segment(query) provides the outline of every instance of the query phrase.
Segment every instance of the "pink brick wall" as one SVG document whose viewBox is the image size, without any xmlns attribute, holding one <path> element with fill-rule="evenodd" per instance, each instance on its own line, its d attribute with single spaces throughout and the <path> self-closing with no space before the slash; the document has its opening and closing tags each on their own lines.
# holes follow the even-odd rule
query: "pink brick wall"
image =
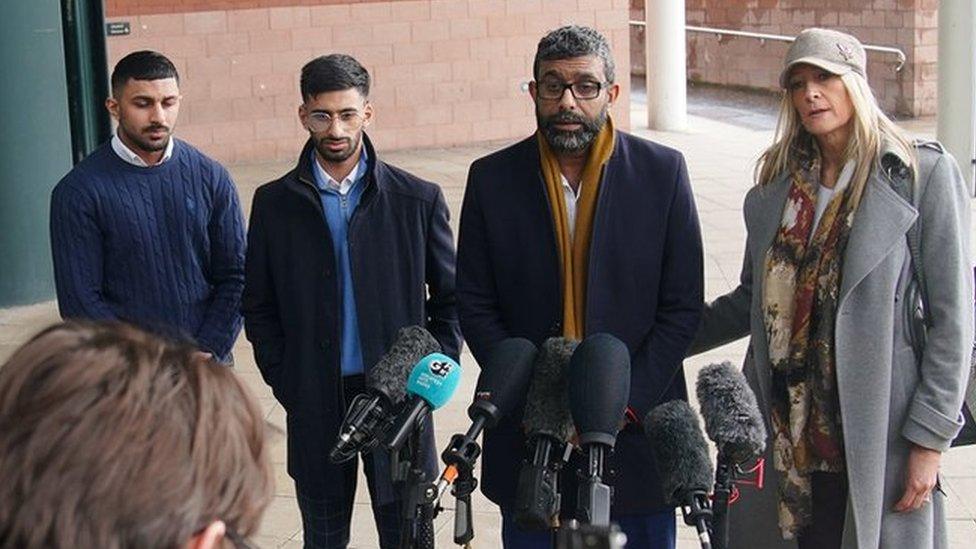
<svg viewBox="0 0 976 549">
<path fill-rule="evenodd" d="M 868 79 L 884 110 L 902 115 L 915 116 L 934 114 L 936 110 L 937 12 L 938 0 L 686 0 L 686 20 L 688 25 L 743 30 L 773 34 L 794 35 L 804 28 L 814 26 L 828 27 L 855 34 L 863 43 L 900 48 L 906 55 L 907 61 L 900 73 L 892 70 L 895 55 L 868 52 Z M 775 89 L 780 66 L 788 45 L 780 42 L 761 43 L 756 39 L 688 33 L 688 76 L 690 80 L 719 84 Z M 631 56 L 634 73 L 643 74 L 643 29 L 631 28 Z M 643 20 L 644 0 L 631 0 L 631 19 Z"/>
<path fill-rule="evenodd" d="M 183 105 L 176 134 L 226 163 L 295 158 L 307 136 L 298 121 L 300 67 L 312 57 L 335 52 L 349 53 L 365 64 L 374 79 L 371 97 L 377 112 L 370 134 L 378 147 L 385 150 L 459 145 L 472 142 L 522 138 L 535 129 L 532 101 L 521 85 L 530 79 L 536 43 L 548 31 L 568 22 L 595 26 L 610 40 L 623 90 L 613 113 L 619 127 L 629 128 L 629 88 L 626 68 L 630 66 L 628 0 L 399 0 L 306 6 L 300 5 L 134 15 L 109 15 L 108 21 L 130 21 L 132 35 L 107 37 L 110 67 L 125 54 L 140 49 L 156 49 L 173 59 L 182 77 Z M 116 0 L 130 10 L 136 0 Z"/>
</svg>

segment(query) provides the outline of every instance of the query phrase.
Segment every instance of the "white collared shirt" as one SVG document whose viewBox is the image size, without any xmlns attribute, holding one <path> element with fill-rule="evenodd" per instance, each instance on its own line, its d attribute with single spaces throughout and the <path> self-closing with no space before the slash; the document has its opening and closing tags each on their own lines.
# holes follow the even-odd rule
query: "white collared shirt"
<svg viewBox="0 0 976 549">
<path fill-rule="evenodd" d="M 123 142 L 116 131 L 111 140 L 111 145 L 115 153 L 124 161 L 135 166 L 142 167 L 150 167 L 142 158 L 128 147 Z M 172 155 L 174 146 L 174 141 L 171 135 L 160 161 L 155 165 L 159 165 L 170 159 Z"/>
<path fill-rule="evenodd" d="M 344 196 L 348 194 L 356 180 L 362 163 L 361 161 L 357 162 L 353 168 L 345 178 L 340 183 L 335 181 L 324 169 L 316 157 L 314 162 L 316 170 L 322 181 L 326 181 L 328 186 L 333 190 L 337 191 L 340 195 Z"/>
<path fill-rule="evenodd" d="M 581 188 L 581 183 L 574 192 L 568 180 L 564 175 L 560 174 L 567 215 L 567 220 L 570 239 L 571 243 L 574 237 L 576 213 L 577 211 L 577 205 L 579 198 L 579 191 Z"/>
</svg>

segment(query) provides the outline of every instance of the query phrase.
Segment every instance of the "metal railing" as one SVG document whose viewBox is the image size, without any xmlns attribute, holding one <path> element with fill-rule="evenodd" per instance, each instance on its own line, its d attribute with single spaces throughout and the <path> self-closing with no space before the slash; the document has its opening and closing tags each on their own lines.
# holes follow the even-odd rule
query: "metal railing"
<svg viewBox="0 0 976 549">
<path fill-rule="evenodd" d="M 763 44 L 767 41 L 793 42 L 795 37 L 786 35 L 782 35 L 727 29 L 693 26 L 685 26 L 687 32 L 695 32 L 715 35 L 720 38 L 726 35 L 757 39 Z M 872 51 L 884 53 L 896 55 L 897 61 L 893 68 L 897 72 L 902 69 L 907 59 L 905 54 L 900 48 L 865 44 L 863 46 L 866 51 Z M 643 27 L 647 25 L 644 21 L 632 20 L 628 22 L 633 26 Z"/>
</svg>

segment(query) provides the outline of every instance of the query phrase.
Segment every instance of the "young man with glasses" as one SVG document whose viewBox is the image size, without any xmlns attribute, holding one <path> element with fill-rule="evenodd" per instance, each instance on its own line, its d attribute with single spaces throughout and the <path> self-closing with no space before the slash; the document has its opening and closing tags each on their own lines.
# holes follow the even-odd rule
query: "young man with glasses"
<svg viewBox="0 0 976 549">
<path fill-rule="evenodd" d="M 679 152 L 614 129 L 609 110 L 620 92 L 614 80 L 614 62 L 605 38 L 593 29 L 571 25 L 551 32 L 538 45 L 529 92 L 535 104 L 538 131 L 529 138 L 472 163 L 461 216 L 458 252 L 458 306 L 463 335 L 479 362 L 495 342 L 508 337 L 525 337 L 539 344 L 548 337 L 579 339 L 595 333 L 609 333 L 627 345 L 632 359 L 628 416 L 606 469 L 613 491 L 612 518 L 627 535 L 629 546 L 656 549 L 675 546 L 675 516 L 664 495 L 639 420 L 653 407 L 668 400 L 687 398 L 681 360 L 698 327 L 703 297 L 702 250 L 698 219 L 683 157 Z M 527 446 L 519 423 L 504 419 L 485 435 L 482 487 L 486 496 L 501 507 L 505 547 L 550 547 L 549 533 L 523 531 L 514 523 L 517 477 Z M 575 515 L 578 455 L 561 476 L 562 516 Z"/>
<path fill-rule="evenodd" d="M 240 300 L 243 284 L 245 229 L 236 188 L 226 169 L 186 142 L 172 136 L 181 106 L 179 76 L 173 63 L 160 53 L 146 50 L 131 53 L 117 62 L 111 77 L 112 96 L 106 100 L 106 108 L 119 125 L 114 136 L 76 166 L 58 184 L 52 193 L 50 221 L 53 261 L 59 309 L 63 318 L 124 321 L 161 334 L 193 338 L 202 351 L 223 362 L 229 362 L 231 349 L 241 329 Z"/>
<path fill-rule="evenodd" d="M 349 542 L 351 513 L 356 490 L 358 459 L 336 465 L 329 462 L 328 452 L 335 442 L 346 405 L 364 389 L 365 377 L 394 341 L 399 328 L 417 324 L 431 331 L 446 354 L 458 358 L 460 341 L 455 304 L 455 256 L 447 206 L 440 188 L 380 160 L 366 133 L 374 112 L 369 100 L 370 76 L 361 64 L 348 55 L 334 54 L 314 59 L 302 68 L 299 116 L 310 137 L 294 170 L 256 190 L 250 220 L 243 305 L 247 338 L 252 342 L 258 367 L 287 413 L 289 474 L 294 478 L 303 522 L 305 548 L 345 548 Z M 378 450 L 362 456 L 381 547 L 387 549 L 399 546 L 401 493 L 392 486 L 388 453 Z M 428 428 L 423 453 L 427 472 L 436 473 L 432 428 Z"/>
</svg>

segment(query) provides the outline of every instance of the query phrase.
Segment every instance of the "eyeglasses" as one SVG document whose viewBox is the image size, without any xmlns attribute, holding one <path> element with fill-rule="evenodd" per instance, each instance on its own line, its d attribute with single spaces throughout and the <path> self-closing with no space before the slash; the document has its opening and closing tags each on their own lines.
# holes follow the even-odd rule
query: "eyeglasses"
<svg viewBox="0 0 976 549">
<path fill-rule="evenodd" d="M 364 122 L 365 118 L 363 114 L 357 111 L 344 111 L 337 114 L 330 114 L 326 112 L 317 111 L 308 114 L 307 118 L 307 122 L 308 129 L 314 132 L 321 132 L 329 130 L 334 122 L 338 123 L 339 127 L 343 129 L 354 129 L 359 127 Z"/>
<path fill-rule="evenodd" d="M 600 95 L 600 93 L 607 83 L 585 80 L 577 82 L 565 83 L 558 80 L 553 80 L 547 79 L 537 84 L 537 94 L 538 98 L 546 100 L 558 100 L 562 98 L 566 89 L 569 89 L 574 98 L 578 100 L 590 100 L 594 99 Z"/>
</svg>

